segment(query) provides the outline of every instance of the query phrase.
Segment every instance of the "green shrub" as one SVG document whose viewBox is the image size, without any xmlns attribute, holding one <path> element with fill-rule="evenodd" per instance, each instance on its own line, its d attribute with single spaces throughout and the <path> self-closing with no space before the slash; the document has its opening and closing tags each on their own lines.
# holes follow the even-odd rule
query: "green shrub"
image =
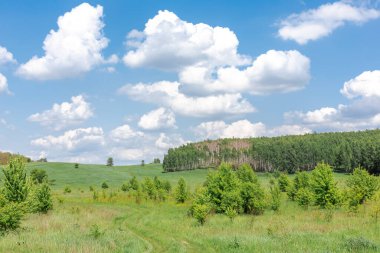
<svg viewBox="0 0 380 253">
<path fill-rule="evenodd" d="M 348 190 L 348 194 L 349 206 L 355 209 L 359 204 L 363 204 L 367 200 L 371 199 L 379 188 L 379 183 L 378 179 L 374 176 L 370 175 L 365 169 L 359 167 L 359 168 L 354 169 L 353 174 L 349 178 L 347 182 Z"/>
<path fill-rule="evenodd" d="M 227 216 L 231 221 L 231 223 L 238 214 L 237 210 L 234 208 L 230 206 L 226 209 L 225 213 Z"/>
<path fill-rule="evenodd" d="M 175 190 L 175 198 L 178 204 L 179 203 L 183 203 L 188 199 L 189 195 L 187 189 L 186 183 L 183 177 L 181 177 L 178 182 L 177 186 Z"/>
<path fill-rule="evenodd" d="M 104 181 L 101 185 L 101 188 L 104 189 L 108 189 L 109 187 L 107 183 L 105 182 Z"/>
<path fill-rule="evenodd" d="M 243 209 L 244 213 L 255 214 L 253 215 L 258 215 L 263 213 L 266 205 L 265 202 L 265 196 L 264 191 L 259 184 L 256 184 L 247 182 L 242 184 L 241 189 L 241 194 L 243 202 Z"/>
<path fill-rule="evenodd" d="M 297 203 L 301 206 L 305 208 L 308 208 L 313 202 L 314 198 L 313 193 L 310 189 L 306 188 L 300 188 L 296 194 L 295 199 Z"/>
<path fill-rule="evenodd" d="M 355 237 L 346 239 L 344 243 L 344 246 L 348 252 L 362 252 L 375 251 L 380 248 L 373 242 L 365 238 L 360 236 L 361 237 Z"/>
<path fill-rule="evenodd" d="M 129 181 L 129 189 L 135 190 L 135 191 L 139 189 L 139 183 L 136 177 L 137 176 L 133 176 Z"/>
<path fill-rule="evenodd" d="M 103 235 L 104 235 L 105 232 L 103 231 L 101 231 L 100 227 L 96 224 L 95 224 L 90 227 L 90 232 L 89 234 L 92 238 L 97 239 Z"/>
<path fill-rule="evenodd" d="M 202 225 L 204 224 L 209 213 L 210 209 L 208 205 L 206 204 L 195 204 L 193 208 L 193 217 Z"/>
<path fill-rule="evenodd" d="M 241 182 L 243 182 L 258 183 L 258 181 L 257 177 L 252 168 L 249 164 L 242 164 L 238 169 L 236 172 L 236 175 Z"/>
<path fill-rule="evenodd" d="M 78 169 L 79 168 L 79 164 L 77 163 L 75 163 L 74 166 L 75 169 Z"/>
<path fill-rule="evenodd" d="M 221 213 L 225 213 L 226 208 L 228 207 L 227 203 L 230 202 L 235 206 L 235 202 L 231 202 L 229 199 L 232 195 L 236 195 L 240 189 L 241 185 L 241 181 L 233 170 L 230 164 L 223 163 L 218 167 L 217 171 L 209 173 L 206 180 L 206 185 L 210 199 L 212 204 L 215 208 L 216 212 Z M 243 178 L 248 181 L 252 180 L 249 175 L 248 177 L 244 176 Z M 223 198 L 228 198 L 224 201 Z M 244 169 L 245 172 L 249 170 Z M 247 184 L 252 184 L 251 182 Z M 235 193 L 228 193 L 233 192 Z"/>
<path fill-rule="evenodd" d="M 24 211 L 21 205 L 21 204 L 13 202 L 9 202 L 4 205 L 0 207 L 0 234 L 3 234 L 8 231 L 15 230 L 20 227 L 20 225 L 21 221 L 24 216 Z"/>
<path fill-rule="evenodd" d="M 195 205 L 210 205 L 210 197 L 209 195 L 206 187 L 200 187 L 196 189 L 194 195 L 193 202 L 189 210 L 189 215 L 193 216 L 194 214 L 194 209 Z"/>
<path fill-rule="evenodd" d="M 283 173 L 282 172 L 278 178 L 278 181 L 279 187 L 282 192 L 286 192 L 290 184 L 290 182 L 289 177 L 285 174 Z"/>
<path fill-rule="evenodd" d="M 123 183 L 121 187 L 121 190 L 125 192 L 127 192 L 129 189 L 129 183 Z"/>
<path fill-rule="evenodd" d="M 64 194 L 69 193 L 71 193 L 71 188 L 68 186 L 67 185 L 64 189 Z"/>
<path fill-rule="evenodd" d="M 311 181 L 311 188 L 314 193 L 315 200 L 315 204 L 322 208 L 338 206 L 341 202 L 341 195 L 337 187 L 333 177 L 333 171 L 331 167 L 327 164 L 323 163 L 319 163 L 312 172 Z"/>
<path fill-rule="evenodd" d="M 150 199 L 156 199 L 157 197 L 157 191 L 155 187 L 154 181 L 151 178 L 147 177 L 146 177 L 143 182 L 142 186 L 144 191 Z"/>
<path fill-rule="evenodd" d="M 271 199 L 270 206 L 273 211 L 278 211 L 280 207 L 281 201 L 281 192 L 280 188 L 278 184 L 274 184 L 274 185 L 270 187 L 270 191 Z"/>
<path fill-rule="evenodd" d="M 48 182 L 48 176 L 45 170 L 39 169 L 33 169 L 30 173 L 30 175 L 32 182 L 36 184 L 40 184 Z"/>
<path fill-rule="evenodd" d="M 9 163 L 3 170 L 4 178 L 3 177 L 4 186 L 3 191 L 4 197 L 9 201 L 21 203 L 27 199 L 30 187 L 27 178 L 25 167 L 24 159 L 20 156 L 12 157 Z"/>
<path fill-rule="evenodd" d="M 49 186 L 45 183 L 38 187 L 35 191 L 33 199 L 32 207 L 32 211 L 35 212 L 46 213 L 53 208 L 53 204 L 51 196 L 51 191 Z"/>
</svg>

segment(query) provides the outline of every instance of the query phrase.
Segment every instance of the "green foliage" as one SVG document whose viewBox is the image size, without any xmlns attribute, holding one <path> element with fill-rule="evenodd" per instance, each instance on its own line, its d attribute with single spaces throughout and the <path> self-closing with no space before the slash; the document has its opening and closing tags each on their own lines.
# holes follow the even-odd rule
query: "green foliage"
<svg viewBox="0 0 380 253">
<path fill-rule="evenodd" d="M 141 166 L 145 166 L 145 161 L 143 160 L 141 160 Z"/>
<path fill-rule="evenodd" d="M 236 172 L 237 177 L 244 183 L 248 182 L 251 183 L 257 184 L 258 182 L 258 181 L 257 177 L 252 168 L 250 165 L 245 163 L 240 166 Z"/>
<path fill-rule="evenodd" d="M 256 171 L 273 171 L 274 168 L 278 168 L 282 171 L 292 174 L 299 170 L 304 171 L 312 170 L 318 163 L 323 161 L 334 166 L 338 170 L 349 172 L 354 168 L 360 165 L 364 167 L 372 174 L 380 174 L 380 141 L 380 130 L 367 130 L 369 131 L 332 133 L 309 134 L 298 136 L 285 136 L 268 138 L 232 139 L 227 139 L 188 144 L 174 149 L 169 150 L 163 161 L 163 167 L 166 172 L 185 170 L 191 170 L 199 168 L 207 168 L 219 166 L 222 161 L 230 163 L 236 166 L 243 160 L 254 165 Z"/>
<path fill-rule="evenodd" d="M 193 215 L 196 220 L 202 225 L 204 224 L 209 213 L 210 209 L 208 205 L 206 204 L 195 204 L 193 207 Z"/>
<path fill-rule="evenodd" d="M 290 200 L 296 200 L 296 196 L 298 192 L 300 189 L 309 188 L 310 186 L 310 177 L 308 173 L 306 172 L 297 172 L 294 178 L 293 182 L 289 182 L 289 184 L 286 191 L 287 191 L 287 194 Z"/>
<path fill-rule="evenodd" d="M 79 164 L 77 163 L 75 163 L 74 166 L 75 169 L 78 169 L 79 168 Z"/>
<path fill-rule="evenodd" d="M 68 186 L 67 185 L 64 189 L 64 193 L 66 194 L 67 193 L 71 193 L 71 188 Z"/>
<path fill-rule="evenodd" d="M 138 190 L 139 188 L 139 183 L 136 177 L 137 176 L 133 176 L 129 181 L 129 183 L 130 189 L 134 190 Z"/>
<path fill-rule="evenodd" d="M 30 186 L 28 182 L 25 167 L 25 163 L 23 158 L 19 156 L 15 156 L 17 157 L 12 157 L 8 165 L 3 169 L 4 177 L 4 186 L 3 193 L 5 197 L 8 201 L 16 202 L 20 203 L 26 200 L 28 195 Z"/>
<path fill-rule="evenodd" d="M 375 251 L 380 248 L 373 242 L 365 238 L 360 236 L 361 237 L 355 237 L 346 239 L 344 243 L 344 245 L 345 249 L 349 252 L 362 252 Z"/>
<path fill-rule="evenodd" d="M 358 168 L 354 169 L 352 176 L 347 181 L 348 190 L 349 206 L 352 208 L 356 208 L 359 204 L 363 204 L 367 200 L 371 199 L 375 193 L 379 188 L 379 179 L 374 176 L 370 175 L 367 171 L 362 168 L 358 167 Z"/>
<path fill-rule="evenodd" d="M 101 230 L 99 226 L 96 224 L 95 224 L 91 226 L 89 235 L 94 239 L 97 239 L 104 235 L 105 232 Z"/>
<path fill-rule="evenodd" d="M 111 158 L 110 156 L 107 160 L 106 165 L 112 167 L 114 165 L 113 160 L 112 156 Z"/>
<path fill-rule="evenodd" d="M 341 195 L 336 185 L 333 175 L 333 171 L 331 167 L 327 164 L 323 163 L 319 163 L 311 173 L 311 188 L 314 193 L 315 200 L 315 204 L 322 208 L 338 206 L 341 202 Z"/>
<path fill-rule="evenodd" d="M 271 199 L 270 206 L 272 210 L 277 211 L 279 210 L 281 202 L 281 192 L 280 188 L 278 184 L 273 184 L 275 185 L 270 186 L 270 191 Z"/>
<path fill-rule="evenodd" d="M 2 234 L 8 231 L 14 230 L 20 227 L 20 225 L 21 221 L 24 216 L 24 212 L 23 208 L 20 203 L 14 202 L 9 202 L 4 205 L 0 207 L 0 234 Z"/>
<path fill-rule="evenodd" d="M 314 196 L 312 191 L 308 188 L 302 188 L 298 190 L 295 197 L 296 202 L 301 206 L 305 208 L 307 208 L 311 205 L 313 204 Z"/>
<path fill-rule="evenodd" d="M 178 204 L 179 203 L 183 203 L 188 199 L 189 195 L 187 190 L 187 186 L 185 181 L 183 177 L 181 177 L 178 182 L 177 186 L 175 190 L 175 198 Z"/>
<path fill-rule="evenodd" d="M 289 187 L 290 183 L 289 177 L 284 173 L 281 173 L 278 178 L 278 181 L 279 187 L 282 192 L 286 192 L 288 187 Z"/>
<path fill-rule="evenodd" d="M 127 183 L 123 183 L 121 187 L 121 190 L 125 192 L 129 190 L 129 184 Z"/>
<path fill-rule="evenodd" d="M 108 189 L 109 187 L 107 183 L 105 182 L 104 181 L 101 185 L 101 188 L 104 189 Z"/>
<path fill-rule="evenodd" d="M 231 223 L 238 214 L 237 210 L 231 206 L 228 206 L 226 209 L 225 213 L 227 216 L 231 221 Z"/>
<path fill-rule="evenodd" d="M 51 196 L 51 191 L 49 185 L 45 184 L 38 186 L 33 195 L 31 206 L 32 206 L 32 212 L 46 213 L 53 208 L 53 202 Z"/>
<path fill-rule="evenodd" d="M 243 206 L 242 206 L 244 213 L 259 215 L 263 213 L 266 205 L 265 200 L 265 196 L 264 191 L 259 184 L 249 183 L 247 182 L 242 184 L 241 189 L 241 194 L 243 201 Z"/>
<path fill-rule="evenodd" d="M 41 169 L 33 169 L 30 173 L 30 175 L 32 182 L 36 184 L 40 184 L 48 182 L 48 176 L 45 170 Z"/>
<path fill-rule="evenodd" d="M 150 178 L 149 177 L 145 177 L 142 185 L 143 191 L 144 192 L 145 192 L 150 199 L 156 199 L 157 195 L 157 189 L 155 187 L 154 181 Z"/>
</svg>

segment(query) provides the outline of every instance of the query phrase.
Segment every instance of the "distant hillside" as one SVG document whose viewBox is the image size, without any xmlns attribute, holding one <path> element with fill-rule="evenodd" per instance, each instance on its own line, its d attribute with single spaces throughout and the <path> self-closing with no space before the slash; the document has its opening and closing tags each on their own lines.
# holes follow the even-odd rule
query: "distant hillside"
<svg viewBox="0 0 380 253">
<path fill-rule="evenodd" d="M 292 173 L 298 170 L 310 170 L 314 168 L 317 163 L 323 161 L 328 163 L 338 170 L 350 172 L 354 168 L 358 166 L 362 166 L 372 173 L 379 174 L 380 170 L 380 130 L 369 130 L 365 131 L 332 133 L 308 134 L 299 136 L 266 137 L 241 139 L 231 139 L 209 140 L 201 142 L 188 144 L 174 149 L 169 149 L 168 154 L 164 156 L 163 167 L 165 172 L 188 170 L 203 168 L 216 167 L 223 161 L 231 163 L 236 166 L 245 163 L 249 163 L 257 171 L 272 171 L 276 170 L 285 171 Z"/>
<path fill-rule="evenodd" d="M 19 154 L 12 154 L 8 152 L 0 152 L 0 165 L 4 165 L 8 164 L 9 161 L 12 156 L 18 155 Z M 26 162 L 30 162 L 31 160 L 31 159 L 25 156 L 20 155 L 20 156 L 24 157 Z"/>
</svg>

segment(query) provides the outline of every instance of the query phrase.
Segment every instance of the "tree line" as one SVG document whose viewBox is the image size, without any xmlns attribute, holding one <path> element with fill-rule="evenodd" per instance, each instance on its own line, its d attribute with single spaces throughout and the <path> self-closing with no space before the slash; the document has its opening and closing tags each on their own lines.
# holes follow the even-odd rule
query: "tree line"
<svg viewBox="0 0 380 253">
<path fill-rule="evenodd" d="M 236 167 L 247 162 L 256 171 L 268 172 L 279 171 L 285 171 L 289 173 L 312 170 L 318 163 L 323 162 L 330 164 L 336 171 L 352 172 L 353 169 L 360 166 L 367 169 L 372 174 L 380 174 L 380 130 L 367 130 L 365 131 L 351 132 L 317 133 L 294 136 L 267 137 L 240 139 L 235 138 L 215 140 L 213 141 L 209 140 L 197 143 L 191 143 L 177 148 L 169 149 L 163 160 L 163 167 L 165 172 L 188 170 L 203 168 L 217 167 L 223 162 L 229 163 Z"/>
</svg>

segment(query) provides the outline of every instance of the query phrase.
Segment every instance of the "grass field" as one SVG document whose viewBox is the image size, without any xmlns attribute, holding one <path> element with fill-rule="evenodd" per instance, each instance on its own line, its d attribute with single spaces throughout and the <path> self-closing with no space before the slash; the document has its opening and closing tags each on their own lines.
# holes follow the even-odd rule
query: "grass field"
<svg viewBox="0 0 380 253">
<path fill-rule="evenodd" d="M 312 208 L 306 210 L 287 200 L 286 194 L 282 196 L 282 205 L 279 212 L 267 211 L 262 216 L 240 215 L 232 222 L 224 215 L 211 215 L 204 226 L 200 226 L 195 220 L 187 215 L 190 203 L 176 204 L 171 198 L 165 202 L 143 201 L 138 205 L 134 198 L 119 190 L 122 183 L 133 176 L 140 178 L 157 176 L 170 181 L 174 185 L 180 177 L 184 177 L 190 188 L 194 189 L 203 183 L 207 174 L 207 170 L 199 170 L 171 173 L 163 173 L 160 165 L 109 167 L 98 165 L 81 165 L 76 170 L 73 164 L 61 163 L 31 163 L 28 168 L 41 168 L 47 171 L 50 180 L 54 180 L 53 190 L 54 210 L 45 215 L 32 214 L 27 216 L 19 231 L 10 233 L 0 238 L 0 252 L 380 252 L 380 222 L 371 216 L 373 203 L 369 203 L 360 208 L 357 213 L 350 213 L 343 206 L 340 210 L 329 211 Z M 348 176 L 342 174 L 334 174 L 338 184 L 343 186 Z M 94 200 L 88 186 L 94 186 L 101 194 L 98 200 Z M 259 179 L 263 185 L 268 185 L 269 178 L 268 174 L 259 174 Z M 111 187 L 102 193 L 100 184 L 106 181 Z M 67 185 L 73 190 L 70 194 L 64 194 L 63 190 Z"/>
</svg>

